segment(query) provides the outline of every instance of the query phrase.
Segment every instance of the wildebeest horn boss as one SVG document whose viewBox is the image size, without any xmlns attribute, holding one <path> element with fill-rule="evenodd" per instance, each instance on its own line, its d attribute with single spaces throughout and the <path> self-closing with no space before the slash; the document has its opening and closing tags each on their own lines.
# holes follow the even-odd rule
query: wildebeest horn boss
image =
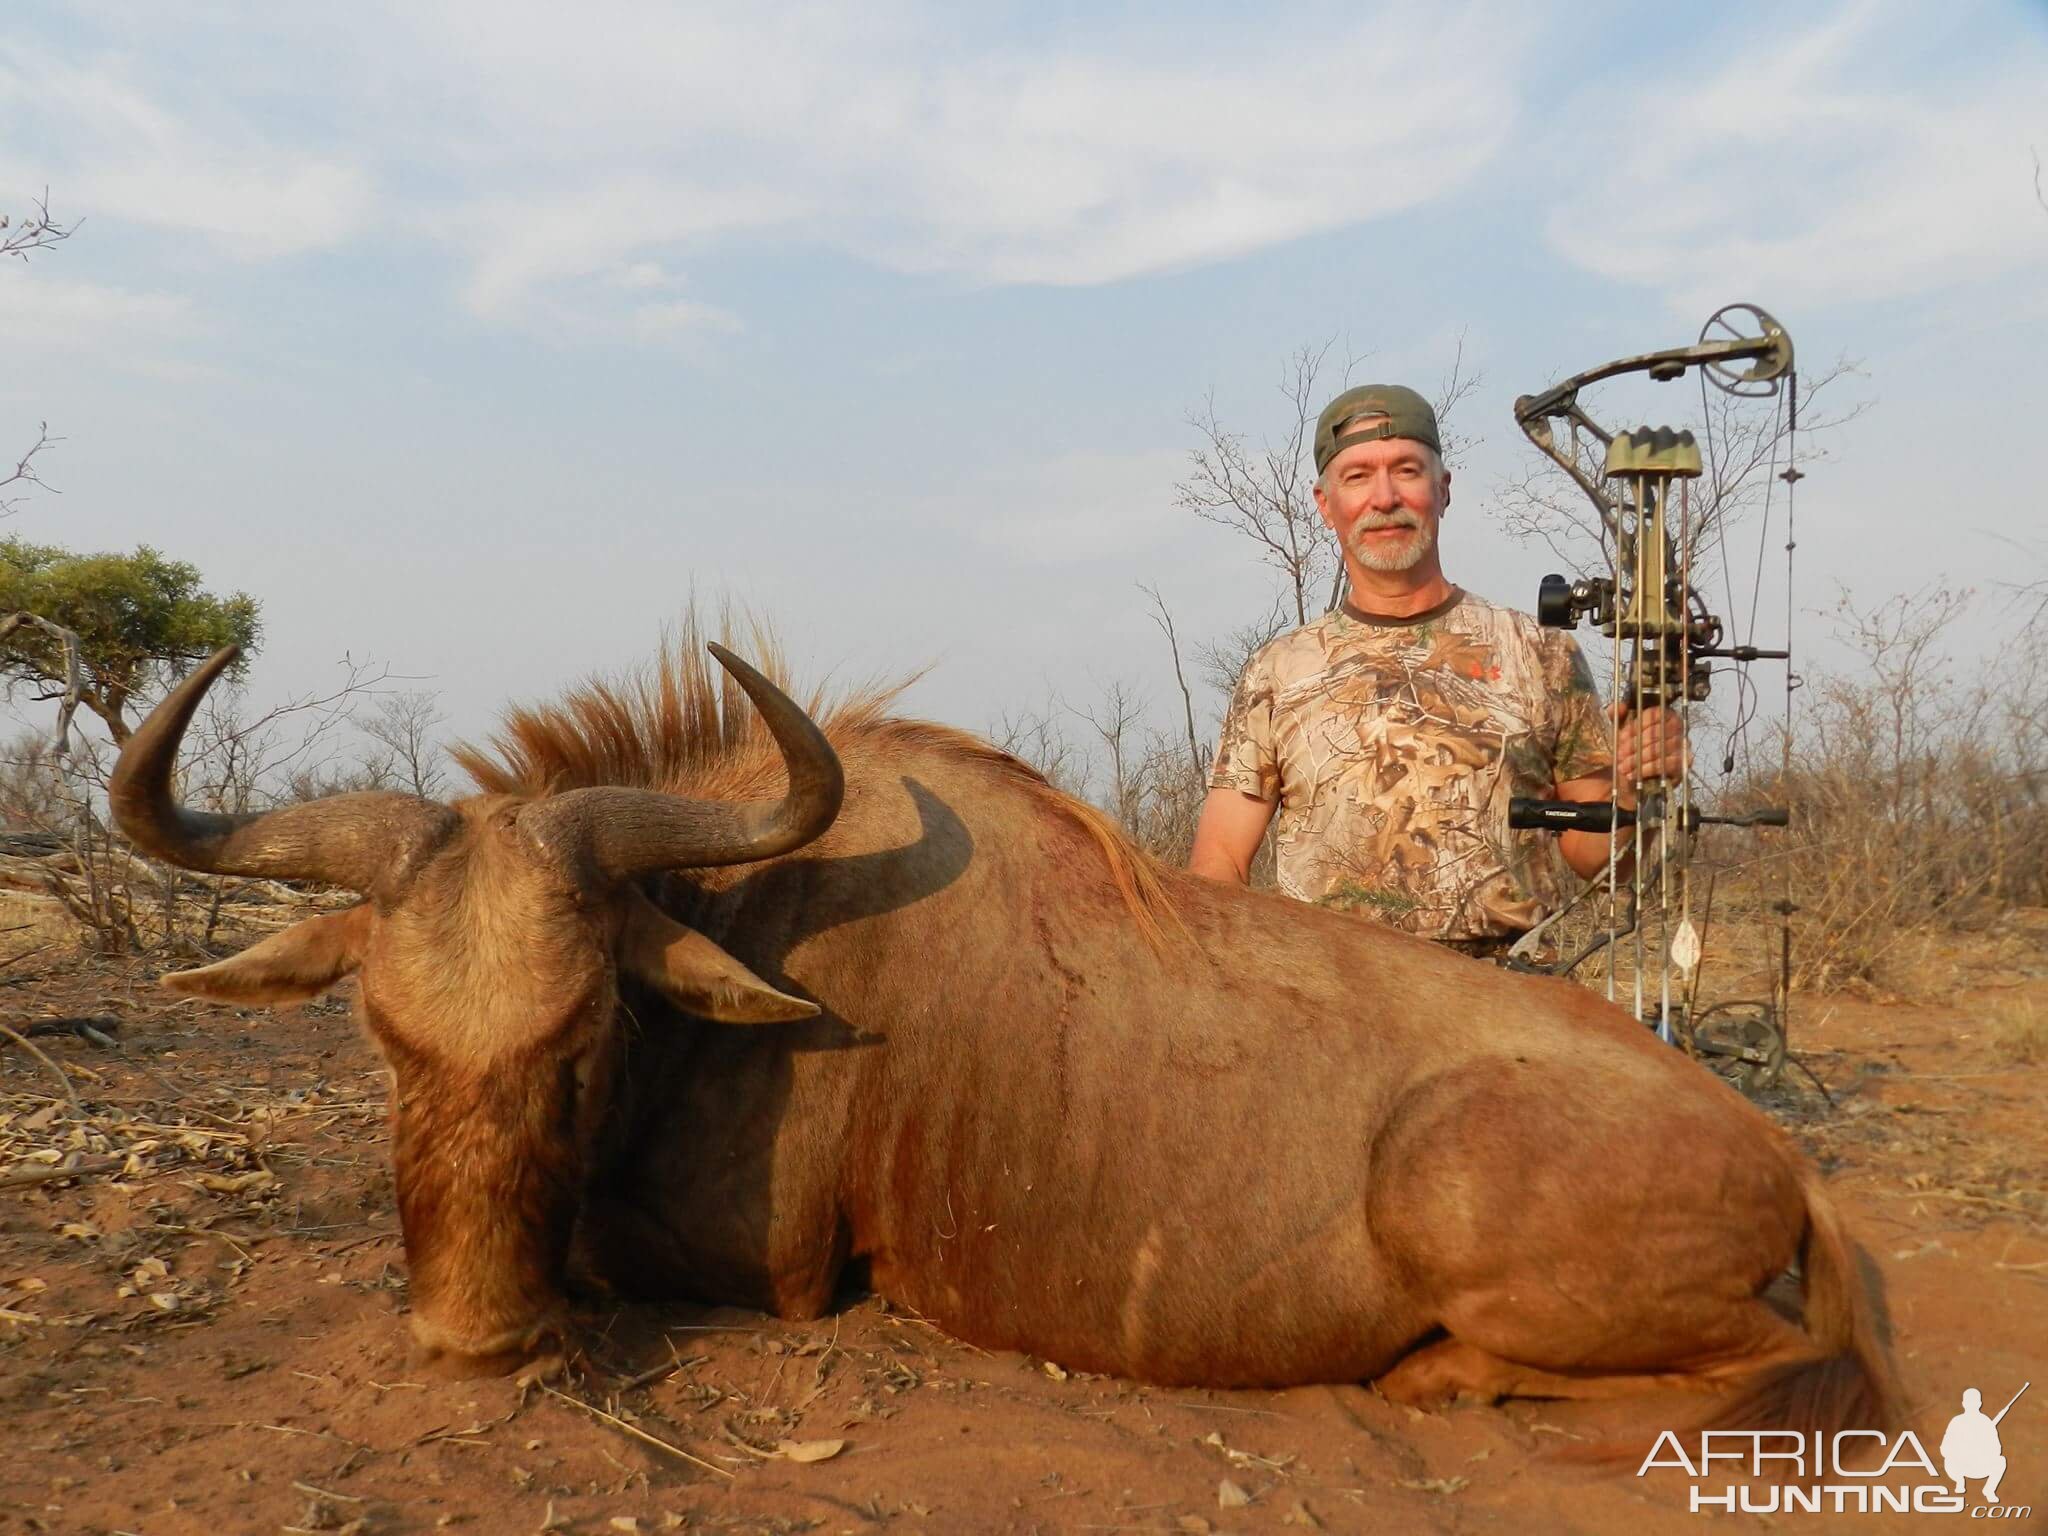
<svg viewBox="0 0 2048 1536">
<path fill-rule="evenodd" d="M 1584 988 L 1469 961 L 1371 923 L 1160 869 L 1096 813 L 999 750 L 951 729 L 889 717 L 875 694 L 812 717 L 746 664 L 719 651 L 766 725 L 721 704 L 715 677 L 686 641 L 634 687 L 589 684 L 555 705 L 512 713 L 495 751 L 457 753 L 484 792 L 444 807 L 401 795 L 348 795 L 244 818 L 201 817 L 174 806 L 167 786 L 180 735 L 225 653 L 176 690 L 125 748 L 112 788 L 116 817 L 138 845 L 188 867 L 324 880 L 369 896 L 168 984 L 246 1003 L 304 998 L 357 973 L 364 1021 L 392 1067 L 394 1156 L 417 1336 L 430 1348 L 482 1368 L 526 1358 L 559 1322 L 571 1268 L 631 1295 L 684 1295 L 808 1318 L 829 1308 L 849 1262 L 864 1262 L 873 1288 L 973 1342 L 1165 1383 L 1228 1386 L 1370 1379 L 1407 1402 L 1457 1393 L 1606 1396 L 1658 1381 L 1722 1391 L 1721 1422 L 1748 1428 L 1882 1428 L 1894 1413 L 1888 1374 L 1850 1246 L 1815 1172 L 1762 1113 Z M 1784 1319 L 1761 1294 L 1797 1258 L 1805 1289 L 1804 1325 Z"/>
</svg>

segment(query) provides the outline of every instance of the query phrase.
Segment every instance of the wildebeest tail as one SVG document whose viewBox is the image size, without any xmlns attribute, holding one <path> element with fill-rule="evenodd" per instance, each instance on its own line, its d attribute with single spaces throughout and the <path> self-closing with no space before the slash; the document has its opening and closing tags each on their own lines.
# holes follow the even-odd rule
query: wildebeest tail
<svg viewBox="0 0 2048 1536">
<path fill-rule="evenodd" d="M 1817 1356 L 1766 1367 L 1716 1410 L 1701 1429 L 1790 1429 L 1804 1433 L 1870 1429 L 1888 1433 L 1900 1423 L 1899 1399 L 1886 1353 L 1877 1333 L 1875 1300 L 1862 1274 L 1857 1247 L 1848 1238 L 1816 1168 L 1804 1164 L 1798 1177 L 1808 1219 L 1801 1259 L 1804 1293 L 1804 1329 L 1820 1352 Z"/>
</svg>

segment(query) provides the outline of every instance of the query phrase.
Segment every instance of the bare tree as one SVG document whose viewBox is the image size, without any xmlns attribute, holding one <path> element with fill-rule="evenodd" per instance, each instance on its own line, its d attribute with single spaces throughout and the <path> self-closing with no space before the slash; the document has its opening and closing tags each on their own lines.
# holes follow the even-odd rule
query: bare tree
<svg viewBox="0 0 2048 1536">
<path fill-rule="evenodd" d="M 1176 627 L 1171 613 L 1157 588 L 1140 583 L 1137 588 L 1151 599 L 1153 621 L 1167 639 L 1176 680 L 1183 702 L 1190 764 L 1193 772 L 1202 774 L 1204 761 L 1195 722 L 1194 701 L 1183 664 Z"/>
<path fill-rule="evenodd" d="M 1074 708 L 1073 713 L 1091 727 L 1107 753 L 1109 777 L 1106 808 L 1127 828 L 1136 820 L 1142 783 L 1137 769 L 1144 755 L 1142 740 L 1145 701 L 1120 680 L 1104 685 L 1099 703 L 1094 709 Z"/>
<path fill-rule="evenodd" d="M 1453 423 L 1458 420 L 1458 409 L 1465 400 L 1484 384 L 1484 375 L 1476 370 L 1468 371 L 1464 359 L 1467 336 L 1462 330 L 1458 337 L 1451 365 L 1440 381 L 1432 403 L 1438 420 L 1442 460 L 1447 468 L 1455 468 L 1464 461 L 1467 455 L 1486 440 L 1481 435 L 1460 430 Z"/>
<path fill-rule="evenodd" d="M 0 211 L 0 257 L 14 256 L 26 262 L 31 253 L 52 247 L 69 238 L 78 225 L 62 226 L 50 216 L 47 187 L 41 196 L 32 201 L 32 212 L 26 215 L 10 215 Z"/>
<path fill-rule="evenodd" d="M 45 490 L 55 494 L 55 489 L 40 477 L 36 459 L 63 439 L 50 436 L 47 422 L 42 422 L 35 442 L 19 456 L 11 472 L 0 478 L 0 518 L 9 517 L 19 510 L 30 490 Z"/>
<path fill-rule="evenodd" d="M 1284 604 L 1284 595 L 1276 594 L 1265 613 L 1228 632 L 1219 639 L 1202 644 L 1196 652 L 1206 680 L 1227 699 L 1235 690 L 1244 668 L 1256 652 L 1289 627 L 1289 616 Z"/>
<path fill-rule="evenodd" d="M 33 211 L 23 217 L 0 212 L 0 258 L 13 257 L 25 262 L 33 252 L 46 250 L 68 239 L 77 225 L 63 226 L 50 217 L 47 191 L 32 204 Z M 0 518 L 16 512 L 28 489 L 51 489 L 38 475 L 35 460 L 62 439 L 51 437 L 47 422 L 42 422 L 36 442 L 17 458 L 12 472 L 0 479 Z M 9 487 L 20 487 L 14 496 L 5 495 Z"/>
<path fill-rule="evenodd" d="M 69 751 L 69 726 L 84 693 L 80 642 L 75 632 L 39 614 L 20 609 L 0 619 L 0 640 L 25 627 L 41 630 L 52 639 L 61 662 L 61 685 L 52 696 L 61 700 L 54 741 L 54 755 L 60 759 Z M 49 214 L 47 187 L 27 218 L 0 213 L 0 259 L 11 255 L 26 263 L 31 252 L 45 250 L 69 238 L 75 226 L 58 225 Z M 12 516 L 20 508 L 30 490 L 56 491 L 41 478 L 36 460 L 63 439 L 51 436 L 47 421 L 41 421 L 35 442 L 17 458 L 11 471 L 0 479 L 0 519 Z"/>
<path fill-rule="evenodd" d="M 984 732 L 995 745 L 1031 766 L 1059 789 L 1078 796 L 1086 792 L 1087 768 L 1065 735 L 1060 722 L 1061 709 L 1056 699 L 1048 699 L 1042 708 L 1003 714 Z"/>
<path fill-rule="evenodd" d="M 435 731 L 447 719 L 438 707 L 438 696 L 431 691 L 411 690 L 382 696 L 368 718 L 358 722 L 360 730 L 389 754 L 384 772 L 394 784 L 422 798 L 437 800 L 443 797 L 446 775 Z"/>
<path fill-rule="evenodd" d="M 1329 571 L 1339 564 L 1334 540 L 1312 502 L 1313 466 L 1309 459 L 1315 421 L 1322 404 L 1322 381 L 1334 339 L 1317 346 L 1303 345 L 1288 358 L 1279 387 L 1288 407 L 1280 438 L 1253 449 L 1244 434 L 1226 428 L 1216 414 L 1213 394 L 1188 419 L 1202 440 L 1190 453 L 1190 473 L 1175 487 L 1178 504 L 1200 517 L 1243 534 L 1259 547 L 1262 561 L 1279 572 L 1297 624 L 1306 624 Z M 1342 373 L 1346 383 L 1356 359 L 1347 359 Z"/>
</svg>

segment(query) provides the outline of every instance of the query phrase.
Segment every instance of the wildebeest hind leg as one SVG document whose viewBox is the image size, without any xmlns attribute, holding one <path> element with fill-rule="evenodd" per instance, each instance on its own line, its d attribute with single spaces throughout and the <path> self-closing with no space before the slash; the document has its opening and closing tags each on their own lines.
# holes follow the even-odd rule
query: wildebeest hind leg
<svg viewBox="0 0 2048 1536">
<path fill-rule="evenodd" d="M 1633 1374 L 1573 1376 L 1545 1370 L 1496 1356 L 1456 1338 L 1444 1338 L 1416 1349 L 1371 1384 L 1389 1401 L 1419 1408 L 1438 1407 L 1467 1397 L 1489 1402 L 1511 1397 L 1591 1400 L 1635 1394 L 1655 1385 L 1701 1385 L 1695 1378 Z"/>
<path fill-rule="evenodd" d="M 1437 1406 L 1467 1395 L 1489 1401 L 1510 1397 L 1593 1400 L 1630 1395 L 1657 1387 L 1716 1392 L 1779 1361 L 1812 1355 L 1811 1342 L 1759 1301 L 1740 1304 L 1722 1324 L 1720 1347 L 1707 1354 L 1649 1364 L 1660 1351 L 1647 1350 L 1643 1368 L 1595 1368 L 1575 1372 L 1526 1363 L 1453 1336 L 1422 1345 L 1373 1382 L 1388 1400 L 1418 1407 Z M 1544 1353 L 1542 1345 L 1532 1338 L 1528 1354 Z M 1675 1357 L 1685 1346 L 1672 1348 Z"/>
</svg>

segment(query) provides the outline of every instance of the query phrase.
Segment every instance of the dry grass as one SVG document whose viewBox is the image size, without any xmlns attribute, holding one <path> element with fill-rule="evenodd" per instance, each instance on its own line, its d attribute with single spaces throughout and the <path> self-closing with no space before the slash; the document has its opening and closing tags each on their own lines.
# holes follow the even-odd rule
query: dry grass
<svg viewBox="0 0 2048 1536">
<path fill-rule="evenodd" d="M 2048 1009 L 2044 1009 L 2030 996 L 2015 994 L 1997 1001 L 1990 1011 L 1987 1022 L 1992 1049 L 2000 1061 L 2017 1065 L 2033 1065 L 2048 1061 Z"/>
</svg>

